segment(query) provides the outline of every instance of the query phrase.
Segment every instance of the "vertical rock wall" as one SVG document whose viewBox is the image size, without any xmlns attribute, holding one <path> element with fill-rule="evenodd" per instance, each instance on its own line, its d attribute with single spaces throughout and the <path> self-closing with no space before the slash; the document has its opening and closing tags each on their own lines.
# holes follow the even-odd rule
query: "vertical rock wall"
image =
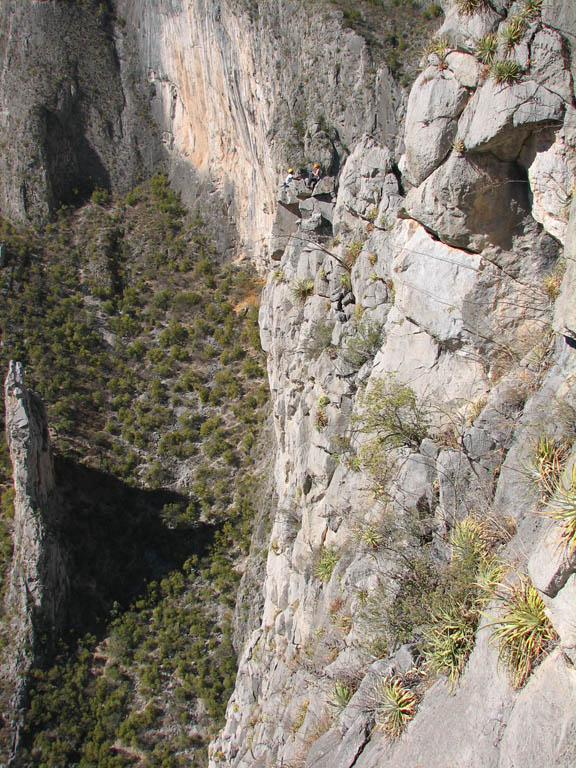
<svg viewBox="0 0 576 768">
<path fill-rule="evenodd" d="M 143 74 L 151 88 L 153 116 L 160 128 L 175 176 L 186 197 L 188 184 L 186 168 L 193 167 L 215 182 L 241 234 L 241 248 L 261 266 L 266 263 L 268 239 L 275 213 L 275 189 L 286 164 L 319 161 L 336 171 L 351 147 L 364 132 L 373 131 L 384 142 L 394 146 L 398 133 L 395 106 L 401 93 L 385 70 L 375 68 L 366 42 L 350 30 L 343 30 L 339 14 L 327 7 L 312 8 L 298 0 L 265 1 L 252 6 L 239 2 L 202 0 L 186 3 L 175 0 L 121 0 L 118 11 L 126 20 L 132 43 L 137 48 Z"/>
<path fill-rule="evenodd" d="M 6 430 L 13 470 L 15 495 L 14 504 L 14 550 L 6 602 L 6 611 L 10 632 L 10 644 L 2 661 L 4 676 L 12 684 L 14 692 L 12 699 L 14 724 L 16 735 L 19 723 L 19 709 L 24 703 L 28 671 L 36 659 L 49 648 L 56 634 L 63 626 L 66 618 L 67 576 L 63 554 L 57 540 L 59 516 L 55 494 L 53 470 L 46 416 L 43 404 L 35 394 L 25 388 L 21 363 L 12 362 L 5 383 Z"/>
<path fill-rule="evenodd" d="M 550 333 L 555 291 L 560 279 L 564 242 L 569 262 L 573 251 L 573 227 L 567 225 L 575 174 L 574 94 L 567 37 L 534 19 L 525 28 L 521 42 L 505 55 L 519 60 L 523 75 L 499 84 L 477 57 L 478 41 L 489 32 L 502 41 L 508 19 L 523 8 L 506 1 L 467 17 L 452 9 L 439 35 L 447 41 L 446 49 L 429 55 L 409 97 L 403 157 L 371 138 L 361 139 L 345 166 L 333 211 L 321 211 L 320 201 L 298 205 L 302 219 L 266 283 L 260 315 L 263 347 L 267 350 L 277 443 L 275 478 L 279 504 L 269 546 L 262 623 L 246 644 L 223 732 L 212 746 L 210 766 L 378 767 L 404 765 L 447 766 L 571 766 L 576 745 L 574 647 L 573 559 L 557 551 L 558 531 L 541 514 L 526 469 L 540 437 L 574 440 L 576 360 L 572 337 L 573 268 L 567 270 L 556 320 L 559 337 Z M 394 596 L 394 561 L 386 547 L 372 546 L 362 531 L 381 530 L 417 514 L 427 521 L 438 559 L 446 558 L 448 536 L 455 522 L 470 514 L 508 522 L 515 533 L 500 553 L 514 573 L 527 573 L 542 594 L 560 640 L 524 688 L 516 692 L 498 659 L 490 628 L 482 625 L 462 679 L 453 691 L 441 677 L 423 695 L 417 715 L 399 741 L 374 731 L 374 682 L 394 673 L 407 673 L 418 661 L 409 646 L 372 653 L 379 629 L 363 619 L 365 600 L 379 588 Z M 378 467 L 381 488 L 353 457 L 368 437 L 361 432 L 364 392 L 391 378 L 409 388 L 429 412 L 429 437 L 391 452 L 394 468 Z M 345 681 L 358 690 L 347 705 L 333 706 L 334 684 Z M 331 221 L 337 241 L 324 238 L 320 220 Z"/>
</svg>

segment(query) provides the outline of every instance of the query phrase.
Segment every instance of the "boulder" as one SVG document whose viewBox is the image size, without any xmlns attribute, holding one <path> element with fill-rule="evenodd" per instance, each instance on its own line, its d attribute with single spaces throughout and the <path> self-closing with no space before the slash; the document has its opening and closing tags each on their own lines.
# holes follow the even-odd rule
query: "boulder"
<svg viewBox="0 0 576 768">
<path fill-rule="evenodd" d="M 564 115 L 566 103 L 563 97 L 532 79 L 508 85 L 489 79 L 471 98 L 461 116 L 458 128 L 458 139 L 462 141 L 466 149 L 492 153 L 501 160 L 515 160 L 518 156 L 523 143 L 531 131 L 556 123 L 560 125 Z"/>
<path fill-rule="evenodd" d="M 433 239 L 422 227 L 417 227 L 393 263 L 392 267 L 395 290 L 395 305 L 406 317 L 441 342 L 460 339 L 463 329 L 462 309 L 467 296 L 472 292 L 481 261 L 477 255 L 453 248 Z"/>
<path fill-rule="evenodd" d="M 491 244 L 506 248 L 510 247 L 513 234 L 525 212 L 527 205 L 525 186 L 514 164 L 500 161 L 488 154 L 471 157 L 452 154 L 449 159 L 417 188 L 410 190 L 406 197 L 403 215 L 419 222 L 430 232 L 446 244 L 479 252 Z"/>
<path fill-rule="evenodd" d="M 420 74 L 411 90 L 407 108 L 405 141 L 406 149 L 406 172 L 411 183 L 417 186 L 434 170 L 441 164 L 450 151 L 456 133 L 459 117 L 469 97 L 469 93 L 450 69 L 441 70 L 436 67 L 429 66 Z"/>
</svg>

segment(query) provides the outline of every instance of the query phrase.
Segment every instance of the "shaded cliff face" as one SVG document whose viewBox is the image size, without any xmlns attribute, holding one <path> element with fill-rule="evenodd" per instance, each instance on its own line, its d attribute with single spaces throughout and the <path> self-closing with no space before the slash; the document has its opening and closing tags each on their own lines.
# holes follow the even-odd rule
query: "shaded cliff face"
<svg viewBox="0 0 576 768">
<path fill-rule="evenodd" d="M 155 130 L 149 119 L 147 98 L 135 81 L 121 32 L 112 34 L 112 11 L 108 3 L 40 2 L 28 0 L 19 4 L 4 0 L 0 5 L 0 44 L 2 52 L 0 79 L 1 104 L 0 119 L 4 146 L 0 155 L 0 203 L 4 217 L 19 221 L 44 218 L 63 204 L 74 204 L 86 199 L 95 187 L 110 188 L 119 192 L 128 191 L 142 175 L 148 176 L 161 159 L 159 143 L 155 138 Z"/>
</svg>

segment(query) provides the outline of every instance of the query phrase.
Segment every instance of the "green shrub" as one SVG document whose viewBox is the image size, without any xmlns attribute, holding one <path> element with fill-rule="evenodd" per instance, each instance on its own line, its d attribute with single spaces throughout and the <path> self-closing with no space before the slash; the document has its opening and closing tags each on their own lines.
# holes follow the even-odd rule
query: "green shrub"
<svg viewBox="0 0 576 768">
<path fill-rule="evenodd" d="M 355 421 L 360 431 L 375 435 L 378 441 L 387 449 L 405 446 L 416 449 L 427 435 L 430 424 L 430 412 L 426 403 L 419 402 L 413 390 L 408 386 L 397 381 L 395 374 L 388 374 L 386 377 L 374 380 L 361 398 L 361 410 Z"/>
<path fill-rule="evenodd" d="M 359 321 L 354 324 L 353 333 L 347 338 L 341 353 L 342 359 L 351 366 L 357 369 L 373 358 L 382 346 L 384 332 L 382 323 L 370 319 L 366 317 L 362 317 Z"/>
</svg>

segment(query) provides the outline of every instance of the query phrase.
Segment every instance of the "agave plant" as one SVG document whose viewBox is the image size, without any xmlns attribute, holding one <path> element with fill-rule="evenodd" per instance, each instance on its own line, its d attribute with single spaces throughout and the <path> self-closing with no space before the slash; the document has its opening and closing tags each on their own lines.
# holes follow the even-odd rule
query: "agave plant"
<svg viewBox="0 0 576 768">
<path fill-rule="evenodd" d="M 522 72 L 522 68 L 515 60 L 493 60 L 490 71 L 493 78 L 498 84 L 510 84 L 520 79 Z"/>
<path fill-rule="evenodd" d="M 387 677 L 380 680 L 376 685 L 373 692 L 374 710 L 378 727 L 391 737 L 396 738 L 401 735 L 409 721 L 415 717 L 418 700 L 416 694 L 404 685 L 400 677 Z"/>
<path fill-rule="evenodd" d="M 522 579 L 517 586 L 509 587 L 503 601 L 504 612 L 500 618 L 493 622 L 495 629 L 491 639 L 498 642 L 499 659 L 507 668 L 515 688 L 521 687 L 542 656 L 557 638 L 556 634 L 545 612 L 545 605 L 538 591 L 527 580 Z"/>
<path fill-rule="evenodd" d="M 559 523 L 559 545 L 564 548 L 568 555 L 572 556 L 576 550 L 576 463 L 572 468 L 569 487 L 565 487 L 562 482 L 558 482 L 554 498 L 546 502 L 546 509 L 542 512 Z"/>
</svg>

